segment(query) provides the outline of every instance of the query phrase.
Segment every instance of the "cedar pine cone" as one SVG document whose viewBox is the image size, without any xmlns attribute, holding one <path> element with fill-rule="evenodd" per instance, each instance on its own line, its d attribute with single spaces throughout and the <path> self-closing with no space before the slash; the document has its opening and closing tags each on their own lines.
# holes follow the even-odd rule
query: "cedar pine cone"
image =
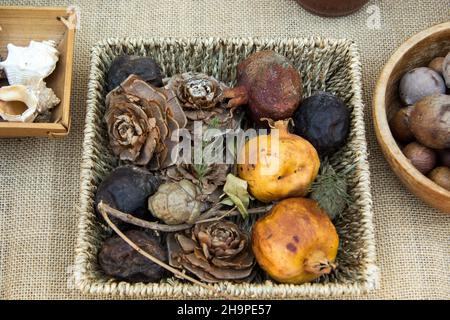
<svg viewBox="0 0 450 320">
<path fill-rule="evenodd" d="M 171 90 L 153 87 L 135 75 L 131 75 L 118 87 L 109 93 L 106 98 L 107 111 L 105 117 L 112 150 L 122 160 L 129 161 L 139 165 L 148 165 L 151 170 L 156 170 L 167 167 L 175 163 L 176 159 L 171 159 L 171 149 L 177 145 L 170 140 L 173 132 L 186 126 L 187 118 L 178 101 Z"/>
<path fill-rule="evenodd" d="M 255 259 L 251 250 L 249 235 L 243 231 L 235 224 L 229 221 L 222 220 L 194 225 L 192 229 L 182 232 L 169 235 L 168 238 L 169 262 L 172 266 L 186 270 L 197 276 L 200 280 L 211 283 L 222 281 L 235 281 L 240 282 L 249 280 L 254 276 L 253 269 L 255 263 Z"/>
<path fill-rule="evenodd" d="M 156 122 L 154 118 L 149 118 L 143 110 L 136 104 L 124 102 L 115 104 L 110 107 L 105 115 L 105 119 L 108 126 L 108 132 L 110 139 L 110 144 L 114 153 L 122 160 L 133 162 L 139 165 L 146 165 L 151 159 L 156 146 L 156 141 L 159 140 L 159 131 L 156 126 Z"/>
<path fill-rule="evenodd" d="M 214 78 L 202 73 L 189 72 L 180 74 L 174 76 L 167 81 L 166 88 L 173 90 L 184 108 L 195 109 L 210 109 L 216 107 L 222 100 L 223 91 L 227 88 L 225 85 Z"/>
</svg>

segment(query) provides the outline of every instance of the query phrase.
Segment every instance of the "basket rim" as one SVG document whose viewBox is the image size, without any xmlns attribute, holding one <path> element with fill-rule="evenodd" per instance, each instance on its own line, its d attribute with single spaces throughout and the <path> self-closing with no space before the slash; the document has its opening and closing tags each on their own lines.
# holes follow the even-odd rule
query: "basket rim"
<svg viewBox="0 0 450 320">
<path fill-rule="evenodd" d="M 360 114 L 357 114 L 358 128 L 356 135 L 360 141 L 359 150 L 361 154 L 358 165 L 365 176 L 363 183 L 366 191 L 363 195 L 365 201 L 362 209 L 363 213 L 360 221 L 363 232 L 361 238 L 364 243 L 365 255 L 361 272 L 364 276 L 364 281 L 358 280 L 351 283 L 309 283 L 300 285 L 280 284 L 268 281 L 262 284 L 249 284 L 244 285 L 227 282 L 218 283 L 212 286 L 223 292 L 244 299 L 250 298 L 257 299 L 261 298 L 268 299 L 318 297 L 333 297 L 348 295 L 357 295 L 373 291 L 379 287 L 379 271 L 376 265 L 376 257 L 372 202 L 370 183 L 369 164 L 367 160 L 367 142 L 365 136 L 364 113 L 365 108 L 362 96 L 362 71 L 358 47 L 355 42 L 347 39 L 335 39 L 320 37 L 299 38 L 294 37 L 155 37 L 124 37 L 104 39 L 96 43 L 91 50 L 91 57 L 87 99 L 87 109 L 85 125 L 80 178 L 80 200 L 78 208 L 79 217 L 74 268 L 75 285 L 84 293 L 91 294 L 101 294 L 136 297 L 149 297 L 167 299 L 172 299 L 177 295 L 186 298 L 221 298 L 220 293 L 202 288 L 194 284 L 182 284 L 174 286 L 167 283 L 131 284 L 127 282 L 100 281 L 92 280 L 86 267 L 88 257 L 84 252 L 88 249 L 89 237 L 87 228 L 90 223 L 86 213 L 88 199 L 83 195 L 89 181 L 84 177 L 88 176 L 94 164 L 92 157 L 93 153 L 92 140 L 96 131 L 91 119 L 97 94 L 98 84 L 96 74 L 100 57 L 104 48 L 109 46 L 141 44 L 162 43 L 216 43 L 231 44 L 243 42 L 261 44 L 293 42 L 295 44 L 307 44 L 323 46 L 334 44 L 344 44 L 348 46 L 348 54 L 352 60 L 348 66 L 352 82 L 352 105 L 359 107 Z"/>
</svg>

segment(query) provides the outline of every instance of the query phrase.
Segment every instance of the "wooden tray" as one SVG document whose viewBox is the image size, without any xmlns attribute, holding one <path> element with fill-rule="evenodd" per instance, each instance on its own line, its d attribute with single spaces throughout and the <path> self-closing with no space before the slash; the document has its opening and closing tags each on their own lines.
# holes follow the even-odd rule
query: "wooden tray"
<svg viewBox="0 0 450 320">
<path fill-rule="evenodd" d="M 59 61 L 55 70 L 46 80 L 48 87 L 52 88 L 57 96 L 61 100 L 60 104 L 53 109 L 50 123 L 26 123 L 0 122 L 0 137 L 17 137 L 46 136 L 54 138 L 66 136 L 69 132 L 70 126 L 70 101 L 75 28 L 66 26 L 61 20 L 61 17 L 68 19 L 69 15 L 66 8 L 28 7 L 0 7 L 0 25 L 2 29 L 0 32 L 0 55 L 5 58 L 7 55 L 7 44 L 10 43 L 21 46 L 27 46 L 31 40 L 41 41 L 46 40 L 54 40 L 57 44 L 57 48 L 60 53 Z"/>
</svg>

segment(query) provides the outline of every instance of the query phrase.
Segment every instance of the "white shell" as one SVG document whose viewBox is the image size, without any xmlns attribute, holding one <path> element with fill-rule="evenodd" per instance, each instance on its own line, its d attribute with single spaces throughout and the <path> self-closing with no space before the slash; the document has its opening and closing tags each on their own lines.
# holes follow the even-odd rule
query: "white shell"
<svg viewBox="0 0 450 320">
<path fill-rule="evenodd" d="M 47 88 L 45 82 L 41 79 L 32 79 L 25 85 L 19 85 L 5 86 L 0 88 L 0 117 L 7 121 L 16 122 L 33 122 L 38 114 L 43 113 L 57 105 L 60 101 L 51 88 Z M 13 102 L 16 101 L 23 102 L 28 108 L 21 114 L 15 113 L 13 114 L 7 112 L 11 110 L 12 104 L 7 105 L 7 102 Z"/>
<path fill-rule="evenodd" d="M 5 120 L 13 122 L 33 122 L 37 115 L 38 97 L 31 91 L 29 87 L 22 85 L 14 85 L 10 86 L 5 86 L 0 88 L 0 116 Z M 9 110 L 14 106 L 9 105 L 10 108 L 6 108 L 9 102 L 18 102 L 16 101 L 23 102 L 28 108 L 22 113 L 18 115 L 16 111 L 13 115 Z"/>
<path fill-rule="evenodd" d="M 37 97 L 38 101 L 37 108 L 36 108 L 38 113 L 43 113 L 51 109 L 60 103 L 60 99 L 57 97 L 52 89 L 47 87 L 45 81 L 41 79 L 31 79 L 25 83 L 25 84 L 30 92 L 31 92 Z"/>
<path fill-rule="evenodd" d="M 54 70 L 59 57 L 59 53 L 53 41 L 42 41 L 44 42 L 31 41 L 28 47 L 21 47 L 10 44 L 7 45 L 8 51 L 8 55 L 6 60 L 0 63 L 0 68 L 4 69 L 8 79 L 8 82 L 12 85 L 27 83 L 30 79 L 44 79 L 51 74 Z"/>
</svg>

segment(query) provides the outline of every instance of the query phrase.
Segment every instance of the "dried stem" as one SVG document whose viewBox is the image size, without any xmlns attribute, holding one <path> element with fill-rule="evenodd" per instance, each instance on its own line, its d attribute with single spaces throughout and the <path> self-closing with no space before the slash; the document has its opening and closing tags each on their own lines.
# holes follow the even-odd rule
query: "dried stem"
<svg viewBox="0 0 450 320">
<path fill-rule="evenodd" d="M 218 210 L 213 207 L 212 209 L 206 212 L 202 215 L 199 218 L 195 223 L 196 224 L 205 222 L 207 219 L 220 217 L 220 219 L 218 219 L 214 220 L 214 221 L 222 219 L 222 218 L 235 216 L 241 215 L 241 213 L 236 209 L 238 208 L 234 207 L 230 210 Z M 272 207 L 272 204 L 267 206 L 249 209 L 248 212 L 250 214 L 259 214 L 268 212 Z"/>
<path fill-rule="evenodd" d="M 104 219 L 111 228 L 126 242 L 134 249 L 139 253 L 154 263 L 169 271 L 175 275 L 181 278 L 185 279 L 202 287 L 209 290 L 213 290 L 216 289 L 201 282 L 193 278 L 174 268 L 155 257 L 143 250 L 130 239 L 110 220 L 106 211 L 102 205 L 101 201 L 98 207 L 100 212 Z"/>
<path fill-rule="evenodd" d="M 195 224 L 205 223 L 209 222 L 218 221 L 228 216 L 235 210 L 236 210 L 236 207 L 233 207 L 233 208 L 223 214 L 223 215 L 210 218 L 203 219 L 195 222 Z"/>
<path fill-rule="evenodd" d="M 99 212 L 104 211 L 108 214 L 124 222 L 140 227 L 163 232 L 176 232 L 189 229 L 194 225 L 189 224 L 171 225 L 167 225 L 155 222 L 152 222 L 137 218 L 132 215 L 113 208 L 101 201 L 98 205 Z M 221 220 L 226 217 L 230 217 L 240 215 L 239 211 L 234 207 L 230 210 L 218 210 L 216 206 L 215 206 L 200 216 L 194 223 L 195 224 Z M 264 207 L 249 209 L 248 214 L 257 214 L 264 213 L 270 210 L 273 207 L 269 205 Z"/>
<path fill-rule="evenodd" d="M 184 230 L 188 229 L 193 226 L 188 224 L 175 225 L 171 226 L 154 222 L 152 222 L 137 218 L 132 215 L 113 208 L 106 204 L 101 201 L 98 205 L 98 209 L 100 212 L 103 210 L 109 215 L 113 216 L 118 219 L 124 222 L 137 226 L 145 228 L 159 231 L 164 232 L 175 232 Z"/>
<path fill-rule="evenodd" d="M 272 209 L 273 205 L 266 205 L 268 206 L 261 207 L 250 209 L 248 211 L 249 214 L 258 214 L 265 213 Z"/>
<path fill-rule="evenodd" d="M 169 265 L 150 254 L 143 250 L 130 239 L 110 220 L 106 211 L 102 205 L 104 203 L 100 202 L 99 206 L 99 211 L 104 219 L 111 228 L 128 244 L 135 250 L 140 254 L 154 263 L 158 265 L 167 270 L 179 278 L 184 279 L 193 283 L 203 288 L 217 293 L 221 296 L 228 299 L 233 299 L 235 298 L 223 292 L 222 293 L 221 289 L 213 287 L 209 285 L 203 283 L 195 279 L 175 268 Z"/>
</svg>

